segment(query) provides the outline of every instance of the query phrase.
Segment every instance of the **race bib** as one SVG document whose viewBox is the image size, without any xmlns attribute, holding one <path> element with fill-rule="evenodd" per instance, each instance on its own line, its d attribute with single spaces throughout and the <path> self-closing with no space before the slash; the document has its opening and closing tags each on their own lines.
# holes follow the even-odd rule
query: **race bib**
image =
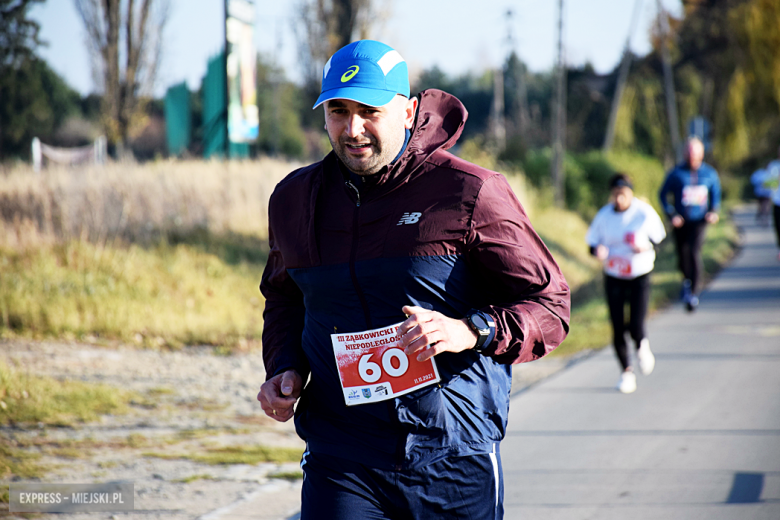
<svg viewBox="0 0 780 520">
<path fill-rule="evenodd" d="M 708 188 L 704 185 L 696 185 L 692 186 L 687 186 L 683 187 L 682 196 L 682 204 L 685 206 L 705 206 L 708 202 Z"/>
<path fill-rule="evenodd" d="M 631 261 L 625 258 L 615 256 L 617 257 L 611 257 L 606 260 L 605 271 L 609 274 L 613 276 L 622 278 L 631 276 L 632 268 Z"/>
<path fill-rule="evenodd" d="M 400 323 L 386 327 L 362 332 L 331 335 L 332 343 L 346 406 L 384 401 L 413 391 L 438 382 L 440 379 L 434 357 L 422 363 L 416 360 L 416 356 L 409 358 L 399 345 L 396 335 Z"/>
</svg>

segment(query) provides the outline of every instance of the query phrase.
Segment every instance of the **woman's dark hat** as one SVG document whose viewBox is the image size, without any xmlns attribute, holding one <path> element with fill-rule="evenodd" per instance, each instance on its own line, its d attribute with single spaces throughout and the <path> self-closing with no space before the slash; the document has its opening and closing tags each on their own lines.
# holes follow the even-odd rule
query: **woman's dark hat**
<svg viewBox="0 0 780 520">
<path fill-rule="evenodd" d="M 633 185 L 628 177 L 624 174 L 615 174 L 610 180 L 609 185 L 610 189 L 621 187 L 626 187 L 632 190 L 634 189 Z"/>
</svg>

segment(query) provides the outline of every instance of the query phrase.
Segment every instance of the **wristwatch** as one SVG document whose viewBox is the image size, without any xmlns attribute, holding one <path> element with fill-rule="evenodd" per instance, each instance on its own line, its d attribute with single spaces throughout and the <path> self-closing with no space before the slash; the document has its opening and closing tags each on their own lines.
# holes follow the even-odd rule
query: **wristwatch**
<svg viewBox="0 0 780 520">
<path fill-rule="evenodd" d="M 477 341 L 473 349 L 480 353 L 482 353 L 485 348 L 489 343 L 489 339 L 492 339 L 495 335 L 495 321 L 487 314 L 480 311 L 472 311 L 466 318 L 469 326 L 477 335 Z"/>
</svg>

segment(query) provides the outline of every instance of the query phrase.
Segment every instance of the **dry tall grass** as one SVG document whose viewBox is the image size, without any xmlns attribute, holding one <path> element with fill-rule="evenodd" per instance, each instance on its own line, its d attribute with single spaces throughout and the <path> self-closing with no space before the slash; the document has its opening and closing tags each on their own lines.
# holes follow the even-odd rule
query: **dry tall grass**
<svg viewBox="0 0 780 520">
<path fill-rule="evenodd" d="M 262 327 L 259 312 L 262 303 L 257 287 L 264 262 L 268 199 L 278 181 L 301 165 L 266 158 L 257 161 L 237 162 L 177 161 L 50 169 L 36 175 L 29 167 L 17 166 L 0 176 L 0 334 L 30 333 L 34 335 L 119 337 L 149 343 L 189 344 L 194 343 L 228 344 L 258 338 Z M 541 201 L 527 187 L 521 172 L 506 172 L 510 184 L 532 218 Z M 560 223 L 548 226 L 538 222 L 559 249 L 568 251 L 580 248 L 579 239 L 560 233 Z M 584 259 L 563 255 L 565 269 L 571 273 L 574 288 L 590 278 L 595 267 L 575 270 Z M 496 171 L 504 168 L 474 144 L 463 149 L 466 158 Z M 559 220 L 560 213 L 544 220 Z"/>
<path fill-rule="evenodd" d="M 38 174 L 21 165 L 0 174 L 0 336 L 23 334 L 39 336 L 116 338 L 145 345 L 182 345 L 203 343 L 228 346 L 257 345 L 262 331 L 262 297 L 257 289 L 264 263 L 268 200 L 277 182 L 300 165 L 266 158 L 257 161 L 235 162 L 164 161 L 139 165 L 116 164 L 78 169 L 51 169 Z M 590 284 L 600 271 L 599 263 L 589 256 L 583 240 L 587 224 L 574 213 L 548 207 L 547 196 L 527 186 L 521 172 L 507 171 L 476 146 L 461 151 L 465 158 L 504 173 L 537 229 L 559 262 L 573 291 Z M 584 321 L 607 323 L 601 313 Z"/>
<path fill-rule="evenodd" d="M 277 182 L 301 165 L 265 158 L 257 161 L 234 162 L 166 161 L 143 164 L 116 164 L 78 168 L 53 168 L 36 175 L 30 167 L 18 166 L 0 176 L 0 247 L 16 249 L 75 239 L 101 244 L 111 244 L 118 239 L 136 243 L 147 243 L 169 230 L 183 233 L 201 228 L 216 233 L 228 231 L 265 236 L 267 227 L 267 202 Z"/>
<path fill-rule="evenodd" d="M 269 159 L 248 162 L 167 161 L 137 165 L 115 164 L 104 167 L 52 169 L 36 175 L 29 167 L 18 166 L 0 175 L 0 337 L 19 334 L 36 336 L 116 338 L 149 346 L 205 343 L 219 345 L 252 345 L 258 342 L 262 328 L 262 298 L 258 290 L 266 250 L 267 202 L 277 182 L 300 165 Z"/>
</svg>

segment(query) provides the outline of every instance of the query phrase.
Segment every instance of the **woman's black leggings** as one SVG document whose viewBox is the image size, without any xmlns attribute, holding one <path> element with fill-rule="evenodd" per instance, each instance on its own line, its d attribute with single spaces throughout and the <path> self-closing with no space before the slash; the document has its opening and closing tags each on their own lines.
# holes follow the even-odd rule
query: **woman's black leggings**
<svg viewBox="0 0 780 520">
<path fill-rule="evenodd" d="M 630 365 L 630 360 L 625 336 L 626 328 L 638 347 L 640 341 L 645 338 L 645 331 L 644 324 L 649 304 L 650 286 L 650 273 L 631 279 L 620 279 L 605 275 L 605 292 L 614 334 L 613 345 L 621 365 L 624 370 Z M 629 303 L 630 321 L 626 324 L 624 313 L 625 302 Z"/>
</svg>

